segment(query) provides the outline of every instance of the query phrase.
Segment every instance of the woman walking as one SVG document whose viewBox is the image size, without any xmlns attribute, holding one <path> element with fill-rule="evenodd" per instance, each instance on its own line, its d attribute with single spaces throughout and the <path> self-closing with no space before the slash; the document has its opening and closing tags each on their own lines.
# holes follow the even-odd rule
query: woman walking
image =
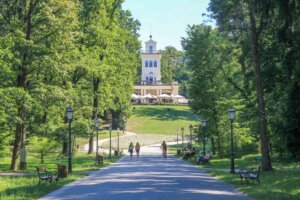
<svg viewBox="0 0 300 200">
<path fill-rule="evenodd" d="M 167 145 L 165 141 L 162 142 L 164 143 L 162 143 L 160 148 L 162 149 L 162 154 L 164 159 L 167 159 Z"/>
<path fill-rule="evenodd" d="M 132 142 L 130 142 L 130 144 L 128 148 L 128 152 L 130 153 L 130 159 L 132 159 L 133 152 L 134 146 Z"/>
<path fill-rule="evenodd" d="M 138 141 L 135 146 L 135 150 L 137 155 L 137 157 L 139 157 L 140 149 L 140 145 Z"/>
</svg>

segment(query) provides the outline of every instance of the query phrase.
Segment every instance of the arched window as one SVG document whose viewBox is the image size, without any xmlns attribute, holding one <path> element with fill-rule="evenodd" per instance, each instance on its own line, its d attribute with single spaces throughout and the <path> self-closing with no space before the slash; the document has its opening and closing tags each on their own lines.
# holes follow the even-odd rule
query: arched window
<svg viewBox="0 0 300 200">
<path fill-rule="evenodd" d="M 146 60 L 145 63 L 145 67 L 148 67 L 148 60 Z"/>
<path fill-rule="evenodd" d="M 149 67 L 152 67 L 153 65 L 153 63 L 151 59 L 149 62 Z"/>
<path fill-rule="evenodd" d="M 158 61 L 154 60 L 154 67 L 157 67 L 157 62 Z"/>
<path fill-rule="evenodd" d="M 150 45 L 149 48 L 149 53 L 153 53 L 153 46 Z"/>
</svg>

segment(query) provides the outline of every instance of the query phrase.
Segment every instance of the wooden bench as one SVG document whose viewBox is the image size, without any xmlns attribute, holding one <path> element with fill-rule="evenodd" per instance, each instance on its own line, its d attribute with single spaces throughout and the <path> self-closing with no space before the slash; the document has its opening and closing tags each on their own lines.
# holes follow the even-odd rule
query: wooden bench
<svg viewBox="0 0 300 200">
<path fill-rule="evenodd" d="M 50 172 L 45 169 L 47 168 L 43 166 L 39 166 L 37 167 L 36 167 L 38 175 L 39 180 L 39 184 L 43 181 L 45 181 L 45 183 L 49 182 L 51 184 L 54 180 L 56 184 L 58 180 L 58 176 L 56 172 Z"/>
<path fill-rule="evenodd" d="M 259 167 L 258 170 L 253 169 L 255 168 L 249 169 L 241 169 L 239 170 L 239 174 L 241 179 L 241 183 L 243 183 L 244 178 L 246 182 L 249 182 L 249 180 L 252 180 L 253 185 L 254 184 L 254 180 L 258 180 L 257 181 L 260 185 L 260 180 L 259 178 L 261 167 Z"/>
<path fill-rule="evenodd" d="M 262 161 L 262 157 L 260 156 L 256 156 L 254 159 L 257 164 L 258 161 Z"/>
<path fill-rule="evenodd" d="M 186 160 L 187 160 L 194 157 L 196 154 L 196 152 L 194 151 L 185 151 L 183 154 L 183 159 Z"/>
<path fill-rule="evenodd" d="M 99 156 L 99 154 L 97 157 L 97 154 L 94 158 L 93 156 L 93 161 L 96 163 L 94 164 L 103 165 L 104 161 L 104 157 L 103 156 Z"/>
<path fill-rule="evenodd" d="M 196 157 L 195 163 L 196 162 L 198 164 L 202 164 L 202 165 L 206 164 L 210 164 L 210 160 L 212 157 L 213 156 L 209 153 L 207 153 L 204 157 L 200 156 Z"/>
</svg>

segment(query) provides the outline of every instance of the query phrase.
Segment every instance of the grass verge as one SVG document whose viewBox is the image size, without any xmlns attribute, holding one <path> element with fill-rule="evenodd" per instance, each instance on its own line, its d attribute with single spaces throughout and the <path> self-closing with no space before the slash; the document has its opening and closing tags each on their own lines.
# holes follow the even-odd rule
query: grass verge
<svg viewBox="0 0 300 200">
<path fill-rule="evenodd" d="M 74 157 L 72 162 L 73 166 L 73 173 L 66 178 L 60 179 L 57 184 L 47 184 L 43 183 L 39 185 L 37 175 L 23 176 L 0 176 L 0 200 L 23 200 L 36 199 L 61 187 L 79 178 L 86 176 L 88 171 L 96 170 L 100 168 L 97 164 L 96 166 L 91 155 L 87 155 L 86 153 L 77 153 Z M 67 159 L 63 158 L 59 160 L 55 159 L 54 155 L 50 156 L 46 158 L 44 163 L 40 163 L 40 160 L 35 156 L 31 155 L 28 159 L 28 165 L 27 172 L 35 173 L 35 166 L 45 166 L 48 171 L 56 171 L 58 163 L 67 165 Z M 104 166 L 110 165 L 112 163 L 117 161 L 121 156 L 113 156 L 109 159 L 104 159 Z M 10 165 L 6 162 L 6 164 L 1 164 L 3 171 L 8 171 Z M 6 159 L 3 161 L 8 161 L 10 159 Z"/>
<path fill-rule="evenodd" d="M 300 163 L 283 163 L 273 162 L 274 171 L 268 172 L 261 172 L 260 177 L 261 185 L 249 183 L 241 183 L 240 178 L 238 174 L 231 174 L 228 172 L 230 167 L 230 159 L 212 159 L 210 165 L 199 166 L 199 167 L 205 168 L 207 172 L 223 181 L 232 185 L 236 188 L 253 198 L 259 200 L 283 200 L 287 199 L 292 200 L 300 200 Z M 254 158 L 258 155 L 246 155 L 244 157 L 235 159 L 235 165 L 236 169 L 245 168 L 257 168 L 260 164 L 259 162 L 255 162 Z M 195 159 L 190 159 L 189 162 L 195 165 Z"/>
</svg>

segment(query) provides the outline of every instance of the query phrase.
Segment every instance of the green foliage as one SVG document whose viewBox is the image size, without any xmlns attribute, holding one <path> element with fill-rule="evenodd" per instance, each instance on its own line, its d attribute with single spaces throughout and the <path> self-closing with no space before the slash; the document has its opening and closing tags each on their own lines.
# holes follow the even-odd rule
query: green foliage
<svg viewBox="0 0 300 200">
<path fill-rule="evenodd" d="M 85 1 L 59 0 L 49 0 L 43 1 L 33 0 L 31 1 L 18 2 L 4 1 L 0 6 L 0 97 L 0 149 L 7 145 L 13 140 L 14 144 L 12 169 L 16 170 L 17 164 L 18 151 L 23 135 L 27 133 L 27 138 L 35 136 L 45 136 L 53 138 L 62 143 L 66 143 L 67 126 L 64 119 L 66 107 L 71 106 L 74 111 L 74 118 L 72 122 L 73 133 L 80 136 L 88 135 L 93 131 L 95 114 L 104 115 L 106 110 L 114 110 L 118 118 L 126 120 L 130 113 L 130 106 L 129 102 L 139 58 L 137 52 L 141 45 L 138 39 L 139 22 L 131 17 L 131 13 L 122 9 L 122 1 L 110 0 L 106 1 L 94 0 Z"/>
<path fill-rule="evenodd" d="M 31 138 L 30 142 L 32 149 L 32 151 L 36 152 L 39 154 L 41 161 L 41 163 L 44 163 L 44 158 L 49 154 L 53 153 L 58 149 L 59 145 L 56 141 L 46 138 L 39 138 L 35 136 Z"/>
</svg>

